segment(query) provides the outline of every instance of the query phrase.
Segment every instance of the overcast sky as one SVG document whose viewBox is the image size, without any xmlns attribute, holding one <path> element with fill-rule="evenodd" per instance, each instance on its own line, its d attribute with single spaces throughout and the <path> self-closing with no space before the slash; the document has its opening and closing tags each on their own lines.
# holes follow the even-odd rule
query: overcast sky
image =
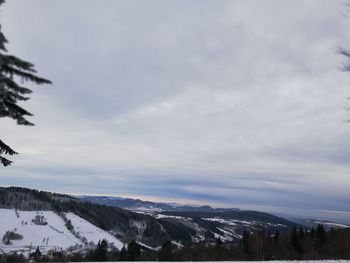
<svg viewBox="0 0 350 263">
<path fill-rule="evenodd" d="M 0 19 L 3 31 L 10 42 L 7 46 L 10 53 L 34 63 L 40 75 L 53 81 L 54 85 L 35 87 L 31 99 L 22 105 L 34 113 L 35 127 L 18 127 L 12 119 L 1 119 L 0 138 L 21 153 L 10 168 L 0 168 L 1 185 L 15 185 L 68 193 L 126 196 L 152 200 L 231 207 L 279 212 L 292 211 L 334 212 L 350 218 L 350 124 L 344 122 L 350 115 L 344 108 L 350 95 L 350 75 L 339 70 L 344 60 L 336 51 L 338 46 L 350 47 L 349 20 L 343 1 L 327 0 L 262 1 L 242 0 L 199 0 L 145 1 L 85 0 L 63 1 L 34 0 L 28 1 L 8 0 L 1 8 Z"/>
</svg>

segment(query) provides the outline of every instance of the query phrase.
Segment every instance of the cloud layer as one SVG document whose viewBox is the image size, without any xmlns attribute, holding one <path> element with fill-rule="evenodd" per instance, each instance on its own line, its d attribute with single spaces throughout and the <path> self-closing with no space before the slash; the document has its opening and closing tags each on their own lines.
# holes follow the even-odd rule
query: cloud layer
<svg viewBox="0 0 350 263">
<path fill-rule="evenodd" d="M 33 0 L 29 3 L 16 0 L 7 1 L 1 11 L 1 25 L 10 42 L 8 48 L 11 53 L 34 62 L 40 74 L 55 82 L 51 87 L 36 87 L 32 99 L 24 105 L 36 114 L 33 120 L 37 125 L 31 128 L 17 126 L 10 120 L 1 119 L 1 137 L 21 152 L 12 168 L 0 170 L 2 184 L 27 186 L 58 191 L 146 197 L 155 199 L 229 206 L 248 207 L 284 207 L 302 209 L 350 211 L 349 179 L 350 125 L 344 122 L 350 115 L 343 109 L 350 93 L 348 76 L 339 70 L 343 59 L 335 51 L 337 46 L 350 44 L 350 37 L 346 34 L 350 21 L 342 15 L 347 9 L 338 1 L 299 0 L 286 2 L 249 0 L 233 1 L 116 1 L 78 0 L 65 3 L 58 1 Z"/>
</svg>

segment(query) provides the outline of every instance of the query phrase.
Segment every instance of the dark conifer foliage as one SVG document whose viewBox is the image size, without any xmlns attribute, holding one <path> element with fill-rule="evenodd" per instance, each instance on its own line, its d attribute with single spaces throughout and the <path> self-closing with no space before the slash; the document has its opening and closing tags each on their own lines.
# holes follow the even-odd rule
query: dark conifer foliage
<svg viewBox="0 0 350 263">
<path fill-rule="evenodd" d="M 107 260 L 108 244 L 106 240 L 104 238 L 103 240 L 98 242 L 97 246 L 94 252 L 94 261 L 105 261 Z"/>
<path fill-rule="evenodd" d="M 24 125 L 29 126 L 34 124 L 25 118 L 33 115 L 18 104 L 18 103 L 29 99 L 28 95 L 33 92 L 28 88 L 21 85 L 25 82 L 28 81 L 38 84 L 50 84 L 51 81 L 37 76 L 33 64 L 16 57 L 8 54 L 5 45 L 8 42 L 1 30 L 1 24 L 0 27 L 0 118 L 7 117 L 14 119 L 18 125 Z M 9 160 L 3 155 L 14 155 L 18 153 L 12 149 L 1 140 L 0 141 L 0 162 L 4 167 L 9 165 L 13 162 Z M 4 2 L 4 0 L 0 0 L 0 7 Z"/>
<path fill-rule="evenodd" d="M 5 155 L 15 155 L 18 153 L 13 150 L 1 140 L 0 141 L 0 162 L 3 166 L 7 166 L 11 164 L 12 162 L 4 157 L 2 156 Z"/>
</svg>

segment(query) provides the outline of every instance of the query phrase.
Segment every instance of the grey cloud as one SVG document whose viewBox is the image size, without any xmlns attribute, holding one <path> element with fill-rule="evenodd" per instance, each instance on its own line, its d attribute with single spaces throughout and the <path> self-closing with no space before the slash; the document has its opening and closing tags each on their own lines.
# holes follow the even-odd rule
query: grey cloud
<svg viewBox="0 0 350 263">
<path fill-rule="evenodd" d="M 349 21 L 341 15 L 342 4 L 332 0 L 323 1 L 321 6 L 318 0 L 281 2 L 277 0 L 266 1 L 146 1 L 74 1 L 69 3 L 34 0 L 28 2 L 8 0 L 2 11 L 1 23 L 10 42 L 8 46 L 11 52 L 35 63 L 40 74 L 53 80 L 54 86 L 36 88 L 31 101 L 26 104 L 35 115 L 34 122 L 38 125 L 33 128 L 18 127 L 8 120 L 1 120 L 2 136 L 22 153 L 16 160 L 16 165 L 0 174 L 6 184 L 19 184 L 34 186 L 26 178 L 33 178 L 39 187 L 60 191 L 120 194 L 189 201 L 225 205 L 234 205 L 288 206 L 300 209 L 349 209 L 347 192 L 350 186 L 347 143 L 350 138 L 349 125 L 343 122 L 349 114 L 342 108 L 349 93 L 349 78 L 337 69 L 343 59 L 333 51 L 338 45 L 350 43 L 347 31 Z"/>
</svg>

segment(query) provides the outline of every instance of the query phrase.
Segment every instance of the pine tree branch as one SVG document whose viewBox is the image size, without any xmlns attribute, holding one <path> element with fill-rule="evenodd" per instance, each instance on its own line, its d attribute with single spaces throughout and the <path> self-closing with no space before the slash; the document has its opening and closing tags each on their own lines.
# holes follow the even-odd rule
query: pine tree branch
<svg viewBox="0 0 350 263">
<path fill-rule="evenodd" d="M 4 51 L 8 51 L 7 50 L 5 46 L 5 43 L 7 43 L 7 39 L 5 37 L 0 30 L 0 49 Z M 0 29 L 1 31 L 1 27 L 0 25 Z M 1 1 L 0 4 L 1 6 Z"/>
<path fill-rule="evenodd" d="M 35 125 L 29 121 L 23 116 L 31 116 L 33 115 L 17 104 L 18 101 L 24 101 L 30 99 L 24 94 L 29 94 L 33 92 L 29 89 L 21 86 L 17 84 L 14 77 L 19 77 L 22 81 L 30 81 L 39 84 L 51 84 L 51 81 L 37 76 L 35 74 L 36 72 L 32 63 L 23 60 L 11 55 L 2 54 L 7 52 L 5 45 L 8 41 L 7 40 L 1 31 L 1 24 L 0 26 L 0 52 L 0 76 L 0 117 L 9 117 L 16 120 L 18 125 Z M 16 155 L 17 153 L 2 141 L 0 139 L 0 163 L 4 166 L 9 166 L 12 162 L 2 155 Z M 0 0 L 0 5 L 6 1 L 4 0 Z"/>
<path fill-rule="evenodd" d="M 15 155 L 19 154 L 16 152 L 7 145 L 1 140 L 0 141 L 0 154 Z"/>
<path fill-rule="evenodd" d="M 1 164 L 6 167 L 12 164 L 12 161 L 11 161 L 1 155 L 5 154 L 11 156 L 19 154 L 16 152 L 7 145 L 1 140 L 0 141 L 0 164 Z"/>
<path fill-rule="evenodd" d="M 0 83 L 3 83 L 5 87 L 12 90 L 15 92 L 17 92 L 23 94 L 28 94 L 32 93 L 32 90 L 29 89 L 21 86 L 17 84 L 14 80 L 5 76 L 0 74 Z"/>
<path fill-rule="evenodd" d="M 7 55 L 1 54 L 1 58 L 3 62 L 4 65 L 8 65 L 13 66 L 17 68 L 22 70 L 27 71 L 34 73 L 36 72 L 32 63 L 22 60 L 12 55 Z"/>
<path fill-rule="evenodd" d="M 22 78 L 27 81 L 28 80 L 33 82 L 37 84 L 52 84 L 52 82 L 46 79 L 38 77 L 35 75 L 27 72 L 23 70 L 17 69 L 13 67 L 7 65 L 3 65 L 2 69 L 3 71 L 11 76 L 17 76 Z"/>
<path fill-rule="evenodd" d="M 33 126 L 34 124 L 25 119 L 23 116 L 32 116 L 32 114 L 16 104 L 14 102 L 10 101 L 3 100 L 1 101 L 0 102 L 0 117 L 9 117 L 17 121 L 17 124 L 22 125 L 29 126 Z"/>
<path fill-rule="evenodd" d="M 8 90 L 10 89 L 6 89 L 0 86 L 0 100 L 6 100 L 6 97 L 9 100 L 15 101 L 18 100 L 25 101 L 29 99 L 29 97 L 25 97 L 18 92 L 16 91 L 11 91 L 14 89 Z"/>
<path fill-rule="evenodd" d="M 13 162 L 5 158 L 0 155 L 0 162 L 2 165 L 6 167 L 7 166 L 11 165 L 12 163 Z"/>
</svg>

